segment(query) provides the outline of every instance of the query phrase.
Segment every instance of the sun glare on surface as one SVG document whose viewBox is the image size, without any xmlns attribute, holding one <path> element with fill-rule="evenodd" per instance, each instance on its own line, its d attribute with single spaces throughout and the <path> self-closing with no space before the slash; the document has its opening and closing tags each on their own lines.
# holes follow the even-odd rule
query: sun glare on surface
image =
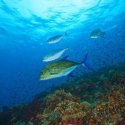
<svg viewBox="0 0 125 125">
<path fill-rule="evenodd" d="M 63 16 L 67 16 L 66 17 L 70 15 L 76 14 L 82 10 L 85 10 L 90 8 L 96 5 L 98 1 L 99 0 L 83 0 L 85 1 L 81 0 L 58 0 L 60 1 L 54 0 L 35 0 L 37 1 L 32 0 L 28 0 L 30 8 L 29 8 L 32 13 L 36 14 L 36 15 L 41 17 L 43 18 L 47 18 L 54 17 L 55 14 L 58 14 L 64 18 L 66 18 Z"/>
</svg>

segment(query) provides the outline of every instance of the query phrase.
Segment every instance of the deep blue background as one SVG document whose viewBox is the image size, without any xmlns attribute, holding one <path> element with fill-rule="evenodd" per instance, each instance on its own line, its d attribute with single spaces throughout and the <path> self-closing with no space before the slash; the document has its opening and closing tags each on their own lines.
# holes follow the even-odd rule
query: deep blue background
<svg viewBox="0 0 125 125">
<path fill-rule="evenodd" d="M 69 55 L 69 59 L 80 62 L 84 57 L 87 52 L 89 55 L 87 61 L 96 71 L 104 67 L 115 65 L 118 65 L 125 62 L 125 5 L 124 0 L 61 0 L 57 2 L 56 0 L 0 0 L 0 108 L 3 106 L 11 106 L 17 104 L 31 101 L 34 95 L 44 90 L 49 90 L 50 87 L 60 84 L 60 80 L 65 81 L 69 79 L 68 77 L 59 78 L 47 81 L 39 81 L 38 77 L 41 70 L 46 64 L 42 62 L 42 57 L 50 51 L 57 48 L 69 48 L 68 52 L 64 55 Z M 64 39 L 64 40 L 56 44 L 50 45 L 46 42 L 48 38 L 54 35 L 61 34 L 65 33 L 66 31 L 68 35 Z M 89 37 L 92 30 L 97 29 L 95 28 L 100 28 L 107 33 L 104 37 L 94 40 Z M 82 72 L 87 70 L 83 68 L 79 68 L 74 71 L 75 74 Z"/>
</svg>

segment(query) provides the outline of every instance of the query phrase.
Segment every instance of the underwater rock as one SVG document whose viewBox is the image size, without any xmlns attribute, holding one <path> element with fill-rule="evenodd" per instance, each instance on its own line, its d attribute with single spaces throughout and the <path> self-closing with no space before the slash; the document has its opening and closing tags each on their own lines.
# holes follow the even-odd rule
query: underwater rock
<svg viewBox="0 0 125 125">
<path fill-rule="evenodd" d="M 9 108 L 0 114 L 0 125 L 125 125 L 125 120 L 124 122 L 125 116 L 125 74 L 120 72 L 112 71 L 114 72 L 109 75 L 108 76 L 108 71 L 105 73 L 101 73 L 107 75 L 108 79 L 103 81 L 98 84 L 99 79 L 99 77 L 97 77 L 98 79 L 93 81 L 91 80 L 84 80 L 83 77 L 74 80 L 74 82 L 72 79 L 72 84 L 66 84 L 66 86 L 58 87 L 56 89 L 45 94 L 41 94 L 30 103 L 26 105 L 22 105 L 11 108 Z M 96 90 L 99 90 L 97 91 L 89 91 L 91 90 L 87 88 L 92 83 L 96 84 Z M 115 83 L 114 81 L 115 78 Z"/>
<path fill-rule="evenodd" d="M 121 121 L 120 121 L 118 125 L 125 125 L 125 119 Z"/>
<path fill-rule="evenodd" d="M 91 107 L 92 106 L 89 102 L 85 101 L 83 101 L 82 104 L 87 107 Z"/>
<path fill-rule="evenodd" d="M 19 121 L 13 124 L 14 125 L 33 125 L 33 123 L 31 122 L 27 122 Z"/>
<path fill-rule="evenodd" d="M 40 125 L 42 123 L 41 110 L 41 102 L 40 104 L 39 100 L 33 100 L 33 102 L 28 105 L 24 107 L 24 112 L 22 114 L 22 119 L 25 121 L 30 121 L 37 124 L 38 125 Z"/>
<path fill-rule="evenodd" d="M 100 78 L 99 78 L 101 81 L 108 80 L 108 78 L 109 77 L 105 76 L 105 74 L 100 75 Z"/>
</svg>

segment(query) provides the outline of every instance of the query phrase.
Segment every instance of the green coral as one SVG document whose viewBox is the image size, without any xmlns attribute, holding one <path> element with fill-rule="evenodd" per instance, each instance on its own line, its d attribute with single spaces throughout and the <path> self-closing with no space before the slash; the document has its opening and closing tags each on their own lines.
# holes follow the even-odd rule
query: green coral
<svg viewBox="0 0 125 125">
<path fill-rule="evenodd" d="M 45 116 L 43 114 L 44 118 L 43 123 L 42 125 L 50 125 L 54 124 L 54 125 L 58 124 L 58 122 L 60 118 L 60 116 L 58 112 L 53 111 L 51 112 Z"/>
<path fill-rule="evenodd" d="M 58 124 L 57 121 L 59 121 L 61 119 L 60 114 L 58 111 L 55 111 L 56 107 L 58 107 L 58 104 L 61 102 L 65 102 L 67 100 L 74 101 L 78 100 L 74 97 L 73 97 L 71 93 L 67 93 L 63 90 L 58 90 L 56 91 L 52 94 L 48 95 L 46 98 L 46 107 L 43 112 L 42 114 L 44 123 L 45 124 L 47 125 L 52 124 L 50 125 L 54 124 L 54 125 Z"/>
</svg>

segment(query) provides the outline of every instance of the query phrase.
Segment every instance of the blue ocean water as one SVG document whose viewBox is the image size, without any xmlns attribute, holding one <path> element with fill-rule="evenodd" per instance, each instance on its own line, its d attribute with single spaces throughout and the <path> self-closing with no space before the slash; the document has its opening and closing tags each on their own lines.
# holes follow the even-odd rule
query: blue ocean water
<svg viewBox="0 0 125 125">
<path fill-rule="evenodd" d="M 34 96 L 44 90 L 49 90 L 50 88 L 60 84 L 70 79 L 69 76 L 59 78 L 45 81 L 39 81 L 39 75 L 43 67 L 49 63 L 42 62 L 42 58 L 50 51 L 56 49 L 60 49 L 69 48 L 69 50 L 63 55 L 68 56 L 69 59 L 80 63 L 83 59 L 85 54 L 88 53 L 88 57 L 87 61 L 95 71 L 97 71 L 102 68 L 115 65 L 119 65 L 125 62 L 125 30 L 124 26 L 125 18 L 125 7 L 124 0 L 59 0 L 61 1 L 53 0 L 0 0 L 0 109 L 4 106 L 11 106 L 22 103 L 30 102 Z M 54 44 L 47 44 L 47 39 L 53 36 L 60 34 L 64 34 L 66 31 L 67 35 L 63 40 L 58 43 Z M 105 36 L 101 38 L 97 39 L 91 39 L 90 34 L 93 30 L 99 28 L 105 32 Z M 84 68 L 78 67 L 74 72 L 75 75 L 88 72 L 88 70 Z"/>
</svg>

